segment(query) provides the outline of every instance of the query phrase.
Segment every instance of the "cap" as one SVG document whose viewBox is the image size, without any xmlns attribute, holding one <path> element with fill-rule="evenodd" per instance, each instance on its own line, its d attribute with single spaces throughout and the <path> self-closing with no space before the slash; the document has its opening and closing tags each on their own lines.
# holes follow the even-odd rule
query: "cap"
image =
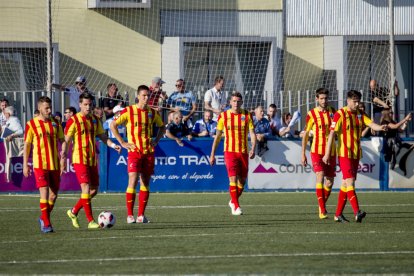
<svg viewBox="0 0 414 276">
<path fill-rule="evenodd" d="M 86 78 L 83 76 L 79 76 L 77 77 L 75 82 L 78 83 L 86 83 Z"/>
<path fill-rule="evenodd" d="M 58 116 L 62 118 L 62 113 L 58 111 L 56 111 L 54 115 L 55 117 Z"/>
<path fill-rule="evenodd" d="M 113 109 L 113 113 L 116 113 L 121 111 L 125 108 L 119 105 L 116 105 Z"/>
<path fill-rule="evenodd" d="M 163 84 L 166 82 L 162 80 L 161 77 L 154 77 L 152 80 L 153 83 L 158 83 Z"/>
</svg>

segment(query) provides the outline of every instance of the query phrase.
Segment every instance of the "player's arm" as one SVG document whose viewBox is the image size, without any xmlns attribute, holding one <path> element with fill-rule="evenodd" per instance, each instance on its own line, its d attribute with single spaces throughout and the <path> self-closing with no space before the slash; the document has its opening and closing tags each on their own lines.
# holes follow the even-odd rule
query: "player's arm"
<svg viewBox="0 0 414 276">
<path fill-rule="evenodd" d="M 334 140 L 335 135 L 335 131 L 332 129 L 331 129 L 329 134 L 328 141 L 326 146 L 325 153 L 324 157 L 322 159 L 325 164 L 329 164 L 330 155 Z"/>
<path fill-rule="evenodd" d="M 399 122 L 394 124 L 395 123 L 388 123 L 388 127 L 391 129 L 398 129 L 405 123 L 411 120 L 412 119 L 412 115 L 410 112 L 404 119 Z"/>
<path fill-rule="evenodd" d="M 119 153 L 121 152 L 121 146 L 118 145 L 112 142 L 111 139 L 109 139 L 105 133 L 101 133 L 101 134 L 96 135 L 99 139 L 109 147 L 114 149 L 115 150 Z M 118 133 L 119 135 L 119 132 Z"/>
<path fill-rule="evenodd" d="M 159 126 L 158 125 L 158 129 L 157 136 L 152 141 L 152 146 L 154 147 L 158 144 L 160 140 L 163 136 L 165 132 L 165 128 L 166 129 L 164 124 L 163 124 Z"/>
<path fill-rule="evenodd" d="M 135 150 L 136 146 L 135 144 L 125 142 L 122 137 L 119 133 L 118 129 L 118 125 L 122 125 L 125 121 L 124 114 L 125 110 L 125 108 L 121 114 L 121 116 L 113 120 L 110 125 L 110 129 L 118 142 L 119 142 L 121 146 L 129 151 L 131 151 Z"/>
<path fill-rule="evenodd" d="M 31 144 L 30 142 L 26 142 L 24 143 L 23 154 L 23 173 L 25 177 L 28 177 L 30 174 L 30 169 L 28 165 L 28 161 L 31 149 Z"/>
<path fill-rule="evenodd" d="M 209 161 L 210 161 L 210 165 L 214 165 L 215 163 L 215 153 L 218 146 L 220 142 L 221 138 L 223 132 L 222 131 L 217 129 L 216 131 L 216 135 L 214 139 L 210 156 Z M 254 133 L 253 136 L 255 136 Z"/>
<path fill-rule="evenodd" d="M 250 128 L 249 131 L 251 144 L 251 148 L 249 152 L 249 158 L 252 159 L 255 157 L 255 151 L 257 140 L 254 130 L 254 128 Z"/>
<path fill-rule="evenodd" d="M 307 164 L 306 149 L 306 147 L 308 143 L 309 135 L 309 131 L 306 129 L 305 128 L 302 140 L 302 152 L 301 150 L 302 155 L 301 162 L 303 166 L 307 166 L 308 162 Z"/>
<path fill-rule="evenodd" d="M 390 107 L 383 101 L 377 97 L 374 97 L 373 102 L 376 103 L 376 104 L 381 106 L 387 109 Z"/>
</svg>

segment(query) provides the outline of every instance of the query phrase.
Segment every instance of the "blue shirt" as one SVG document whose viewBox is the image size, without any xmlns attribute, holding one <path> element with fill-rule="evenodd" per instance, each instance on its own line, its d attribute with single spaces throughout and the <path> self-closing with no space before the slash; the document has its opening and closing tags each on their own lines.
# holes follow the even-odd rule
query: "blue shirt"
<svg viewBox="0 0 414 276">
<path fill-rule="evenodd" d="M 197 134 L 198 134 L 204 131 L 208 131 L 208 136 L 213 137 L 216 133 L 217 122 L 212 120 L 209 122 L 205 122 L 204 119 L 200 119 L 198 120 L 197 120 L 193 128 L 193 132 Z"/>
<path fill-rule="evenodd" d="M 167 101 L 167 105 L 174 108 L 179 108 L 179 109 L 184 117 L 185 116 L 189 114 L 192 109 L 192 105 L 196 103 L 196 99 L 191 91 L 184 91 L 183 93 L 176 91 L 170 95 Z"/>
<path fill-rule="evenodd" d="M 269 121 L 265 118 L 264 117 L 260 120 L 257 120 L 255 116 L 253 119 L 253 123 L 255 127 L 255 133 L 258 134 L 265 134 L 266 138 L 267 137 L 271 134 L 270 124 Z"/>
</svg>

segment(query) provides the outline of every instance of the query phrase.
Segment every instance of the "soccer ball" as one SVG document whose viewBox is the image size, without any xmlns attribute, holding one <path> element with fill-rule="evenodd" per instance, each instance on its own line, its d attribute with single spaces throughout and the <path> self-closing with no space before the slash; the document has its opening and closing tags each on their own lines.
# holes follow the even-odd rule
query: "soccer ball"
<svg viewBox="0 0 414 276">
<path fill-rule="evenodd" d="M 104 211 L 100 213 L 98 218 L 98 222 L 101 228 L 110 228 L 114 226 L 116 221 L 116 219 L 114 215 L 109 211 Z"/>
</svg>

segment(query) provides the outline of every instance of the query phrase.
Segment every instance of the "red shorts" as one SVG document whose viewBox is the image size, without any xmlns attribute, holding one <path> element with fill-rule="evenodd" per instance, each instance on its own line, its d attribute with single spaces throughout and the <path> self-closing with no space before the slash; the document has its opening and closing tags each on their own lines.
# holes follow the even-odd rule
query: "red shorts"
<svg viewBox="0 0 414 276">
<path fill-rule="evenodd" d="M 320 172 L 324 172 L 325 177 L 335 177 L 336 175 L 335 171 L 336 167 L 336 156 L 331 156 L 329 160 L 329 165 L 326 164 L 322 161 L 323 155 L 322 155 L 315 153 L 311 153 L 311 157 L 313 169 L 315 173 Z"/>
<path fill-rule="evenodd" d="M 49 187 L 54 188 L 58 190 L 60 185 L 60 171 L 58 170 L 46 170 L 38 168 L 36 168 L 32 171 L 34 171 L 35 180 L 37 189 L 38 188 L 45 187 Z"/>
<path fill-rule="evenodd" d="M 224 159 L 226 167 L 228 174 L 229 177 L 235 176 L 239 176 L 243 178 L 247 178 L 248 174 L 248 155 L 247 153 L 225 152 L 224 153 Z"/>
<path fill-rule="evenodd" d="M 98 170 L 97 166 L 90 166 L 82 164 L 73 164 L 73 165 L 79 184 L 86 183 L 87 183 L 91 186 L 95 187 L 99 186 L 99 177 Z"/>
<path fill-rule="evenodd" d="M 143 154 L 138 152 L 129 152 L 128 155 L 128 173 L 133 172 L 141 173 L 144 175 L 150 176 L 154 173 L 154 169 L 155 161 L 154 153 Z"/>
<path fill-rule="evenodd" d="M 352 178 L 356 179 L 357 177 L 357 173 L 359 162 L 359 160 L 357 159 L 352 159 L 341 157 L 339 157 L 339 165 L 342 172 L 343 177 L 341 178 L 345 179 Z"/>
</svg>

